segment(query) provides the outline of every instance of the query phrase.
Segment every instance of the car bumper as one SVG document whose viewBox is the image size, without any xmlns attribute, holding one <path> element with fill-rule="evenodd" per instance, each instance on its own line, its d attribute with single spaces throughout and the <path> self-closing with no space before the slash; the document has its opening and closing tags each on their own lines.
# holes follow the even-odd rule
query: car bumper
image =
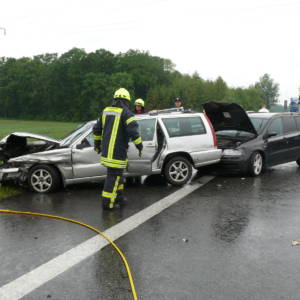
<svg viewBox="0 0 300 300">
<path fill-rule="evenodd" d="M 227 157 L 223 156 L 220 161 L 217 165 L 218 169 L 222 172 L 231 173 L 246 173 L 248 170 L 248 165 L 246 161 L 240 157 Z"/>
<path fill-rule="evenodd" d="M 199 167 L 214 164 L 220 161 L 222 153 L 222 150 L 220 149 L 211 149 L 206 151 L 194 152 L 190 153 L 194 163 L 195 168 Z"/>
<path fill-rule="evenodd" d="M 20 172 L 21 173 L 19 168 L 1 168 L 0 171 L 0 184 L 1 182 L 10 181 L 16 179 L 20 176 Z"/>
</svg>

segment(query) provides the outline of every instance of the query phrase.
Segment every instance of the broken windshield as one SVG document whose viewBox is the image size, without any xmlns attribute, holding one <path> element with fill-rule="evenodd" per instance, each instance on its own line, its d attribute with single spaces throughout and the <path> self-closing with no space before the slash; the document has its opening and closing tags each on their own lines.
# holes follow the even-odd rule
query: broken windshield
<svg viewBox="0 0 300 300">
<path fill-rule="evenodd" d="M 63 139 L 62 140 L 60 144 L 61 147 L 67 147 L 71 145 L 74 142 L 83 134 L 91 128 L 94 124 L 94 122 L 89 122 L 79 126 L 78 128 L 73 131 Z"/>
</svg>

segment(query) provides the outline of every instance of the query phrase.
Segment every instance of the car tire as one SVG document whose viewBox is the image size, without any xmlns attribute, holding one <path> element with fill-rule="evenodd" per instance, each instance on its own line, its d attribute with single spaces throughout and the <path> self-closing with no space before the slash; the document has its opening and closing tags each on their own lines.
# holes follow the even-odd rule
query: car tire
<svg viewBox="0 0 300 300">
<path fill-rule="evenodd" d="M 207 165 L 209 166 L 204 166 L 196 168 L 197 169 L 197 173 L 203 175 L 209 174 L 212 170 L 211 165 Z"/>
<path fill-rule="evenodd" d="M 61 178 L 59 173 L 57 169 L 52 166 L 48 165 L 37 165 L 32 168 L 29 173 L 28 178 L 28 183 L 32 191 L 39 193 L 47 193 L 56 191 L 60 186 L 61 184 Z"/>
<path fill-rule="evenodd" d="M 136 176 L 134 177 L 126 177 L 126 184 L 129 185 L 140 185 L 141 183 L 141 176 Z"/>
<path fill-rule="evenodd" d="M 176 157 L 171 158 L 166 164 L 164 168 L 164 174 L 166 178 L 167 181 L 174 186 L 181 186 L 188 182 L 191 178 L 192 174 L 192 165 L 190 161 L 184 157 L 180 156 L 176 156 Z"/>
<path fill-rule="evenodd" d="M 296 163 L 298 164 L 299 167 L 300 165 L 300 159 L 299 159 L 297 161 L 296 159 Z"/>
<path fill-rule="evenodd" d="M 264 162 L 263 157 L 261 153 L 257 151 L 253 152 L 249 160 L 249 165 L 248 170 L 250 175 L 253 176 L 258 176 L 262 173 L 264 165 Z"/>
</svg>

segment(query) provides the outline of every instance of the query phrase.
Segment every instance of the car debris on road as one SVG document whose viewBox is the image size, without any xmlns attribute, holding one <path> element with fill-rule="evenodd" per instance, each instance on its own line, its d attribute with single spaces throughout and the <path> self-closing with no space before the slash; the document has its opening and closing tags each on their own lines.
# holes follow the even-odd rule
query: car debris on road
<svg viewBox="0 0 300 300">
<path fill-rule="evenodd" d="M 300 245 L 300 240 L 292 240 L 292 246 L 296 246 Z"/>
</svg>

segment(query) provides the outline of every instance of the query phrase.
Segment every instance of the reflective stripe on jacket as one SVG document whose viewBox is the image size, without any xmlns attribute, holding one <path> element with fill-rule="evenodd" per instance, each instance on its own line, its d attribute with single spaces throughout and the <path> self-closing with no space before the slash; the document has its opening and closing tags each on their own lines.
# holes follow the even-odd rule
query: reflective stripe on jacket
<svg viewBox="0 0 300 300">
<path fill-rule="evenodd" d="M 108 167 L 125 169 L 127 165 L 127 156 L 128 144 L 130 140 L 137 145 L 142 143 L 138 128 L 138 124 L 133 114 L 129 109 L 117 107 L 106 107 L 101 114 L 101 115 L 97 122 L 93 127 L 94 139 L 96 141 L 101 142 L 101 163 Z"/>
</svg>

